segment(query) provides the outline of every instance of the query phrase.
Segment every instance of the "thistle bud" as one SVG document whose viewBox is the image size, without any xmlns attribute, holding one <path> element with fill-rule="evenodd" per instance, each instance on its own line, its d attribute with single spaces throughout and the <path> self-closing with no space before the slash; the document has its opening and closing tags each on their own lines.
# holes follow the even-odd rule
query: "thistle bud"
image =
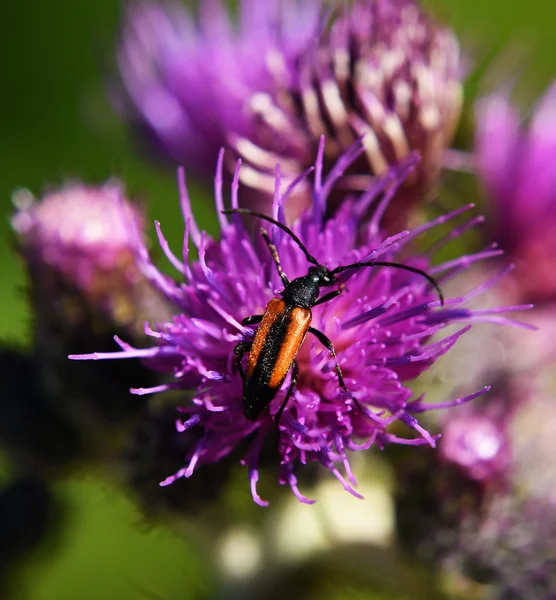
<svg viewBox="0 0 556 600">
<path fill-rule="evenodd" d="M 85 440 L 85 445 L 90 444 L 103 430 L 100 423 L 106 426 L 124 422 L 141 410 L 143 403 L 138 399 L 130 399 L 128 391 L 132 381 L 153 385 L 154 378 L 139 365 L 122 371 L 108 364 L 100 371 L 68 361 L 67 354 L 97 345 L 109 348 L 115 334 L 143 340 L 142 324 L 144 319 L 168 315 L 160 294 L 149 285 L 137 265 L 137 248 L 143 233 L 143 217 L 139 210 L 126 199 L 119 184 L 111 182 L 97 188 L 74 183 L 46 195 L 38 202 L 27 192 L 16 192 L 15 201 L 18 210 L 11 222 L 17 236 L 18 248 L 27 268 L 29 281 L 28 292 L 35 319 L 32 334 L 42 392 L 58 412 L 71 419 Z"/>
</svg>

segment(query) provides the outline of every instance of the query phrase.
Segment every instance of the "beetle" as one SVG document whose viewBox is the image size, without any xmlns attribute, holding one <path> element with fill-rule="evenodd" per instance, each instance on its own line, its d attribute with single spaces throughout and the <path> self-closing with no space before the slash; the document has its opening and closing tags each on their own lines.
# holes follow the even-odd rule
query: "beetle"
<svg viewBox="0 0 556 600">
<path fill-rule="evenodd" d="M 332 300 L 341 294 L 344 288 L 343 284 L 339 284 L 338 288 L 320 297 L 321 287 L 328 287 L 337 283 L 337 275 L 349 269 L 378 266 L 399 268 L 420 275 L 428 280 L 436 290 L 443 306 L 444 302 L 442 291 L 434 278 L 424 271 L 408 265 L 386 261 L 358 262 L 330 269 L 313 257 L 298 237 L 285 225 L 265 214 L 248 209 L 234 208 L 223 210 L 222 214 L 239 214 L 257 217 L 274 225 L 290 236 L 311 264 L 306 274 L 291 281 L 283 271 L 277 249 L 263 227 L 260 231 L 269 249 L 284 288 L 280 295 L 271 299 L 263 315 L 252 315 L 242 320 L 242 325 L 259 324 L 253 340 L 240 342 L 234 349 L 237 369 L 243 381 L 243 406 L 245 418 L 255 422 L 280 390 L 288 372 L 292 369 L 291 383 L 275 418 L 277 426 L 296 385 L 299 372 L 296 356 L 307 334 L 311 333 L 327 348 L 335 362 L 335 369 L 340 387 L 349 394 L 332 342 L 325 334 L 311 326 L 312 308 Z M 243 369 L 243 357 L 248 352 L 247 369 Z M 354 403 L 358 406 L 357 400 L 353 398 Z"/>
</svg>

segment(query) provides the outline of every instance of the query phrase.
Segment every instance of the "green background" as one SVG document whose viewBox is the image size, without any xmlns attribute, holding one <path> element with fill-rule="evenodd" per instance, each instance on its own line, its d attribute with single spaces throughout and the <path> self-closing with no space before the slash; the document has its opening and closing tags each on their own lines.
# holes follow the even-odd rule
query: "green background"
<svg viewBox="0 0 556 600">
<path fill-rule="evenodd" d="M 23 186 L 38 194 L 45 188 L 76 178 L 99 183 L 114 175 L 124 180 L 132 193 L 150 201 L 151 215 L 161 221 L 170 240 L 178 241 L 180 232 L 174 174 L 154 169 L 136 156 L 122 126 L 106 103 L 104 75 L 111 64 L 111 51 L 118 24 L 120 4 L 112 0 L 85 2 L 50 0 L 46 2 L 0 2 L 0 217 L 0 279 L 2 283 L 2 309 L 0 313 L 0 339 L 24 340 L 28 318 L 21 291 L 25 278 L 13 250 L 9 224 L 12 191 Z M 141 527 L 141 517 L 124 496 L 86 474 L 60 486 L 60 492 L 70 507 L 70 519 L 54 552 L 38 557 L 19 572 L 22 599 L 41 600 L 72 598 L 94 599 L 181 598 L 197 597 L 204 588 L 204 561 L 192 545 L 188 545 L 166 530 Z M 475 62 L 509 44 L 517 59 L 509 62 L 518 68 L 513 72 L 506 61 L 499 83 L 506 77 L 519 75 L 523 100 L 530 103 L 544 88 L 556 70 L 556 10 L 553 0 L 531 0 L 522 3 L 503 0 L 439 0 L 431 3 L 442 18 L 453 25 Z M 201 226 L 211 225 L 210 204 L 205 208 L 198 202 Z M 193 189 L 193 198 L 199 200 L 199 191 Z"/>
</svg>

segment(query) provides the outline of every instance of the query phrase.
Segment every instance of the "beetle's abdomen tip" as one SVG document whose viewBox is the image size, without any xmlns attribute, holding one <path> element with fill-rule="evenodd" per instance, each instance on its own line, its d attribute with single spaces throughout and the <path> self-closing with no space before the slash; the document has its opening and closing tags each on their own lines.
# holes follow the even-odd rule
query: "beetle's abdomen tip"
<svg viewBox="0 0 556 600">
<path fill-rule="evenodd" d="M 244 415 L 247 420 L 252 421 L 256 421 L 260 415 L 261 411 L 256 407 L 248 407 L 244 409 Z"/>
</svg>

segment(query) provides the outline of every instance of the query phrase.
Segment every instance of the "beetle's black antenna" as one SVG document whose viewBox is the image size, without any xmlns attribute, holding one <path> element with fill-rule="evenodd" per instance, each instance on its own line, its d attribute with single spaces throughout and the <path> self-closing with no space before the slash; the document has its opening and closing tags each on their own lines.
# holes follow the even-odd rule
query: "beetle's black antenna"
<svg viewBox="0 0 556 600">
<path fill-rule="evenodd" d="M 378 261 L 372 261 L 370 262 L 362 262 L 344 266 L 340 266 L 332 270 L 332 274 L 336 275 L 346 270 L 355 268 L 379 266 L 390 267 L 401 269 L 420 275 L 429 281 L 433 286 L 438 294 L 442 306 L 444 306 L 444 297 L 440 287 L 436 280 L 431 275 L 420 269 L 399 263 Z"/>
<path fill-rule="evenodd" d="M 232 213 L 248 215 L 258 217 L 273 224 L 288 234 L 296 243 L 304 253 L 308 261 L 314 265 L 321 266 L 319 262 L 310 254 L 305 246 L 301 241 L 287 226 L 272 218 L 262 213 L 261 213 L 247 209 L 236 208 L 238 209 L 227 209 L 220 211 L 224 214 L 232 214 Z"/>
</svg>

